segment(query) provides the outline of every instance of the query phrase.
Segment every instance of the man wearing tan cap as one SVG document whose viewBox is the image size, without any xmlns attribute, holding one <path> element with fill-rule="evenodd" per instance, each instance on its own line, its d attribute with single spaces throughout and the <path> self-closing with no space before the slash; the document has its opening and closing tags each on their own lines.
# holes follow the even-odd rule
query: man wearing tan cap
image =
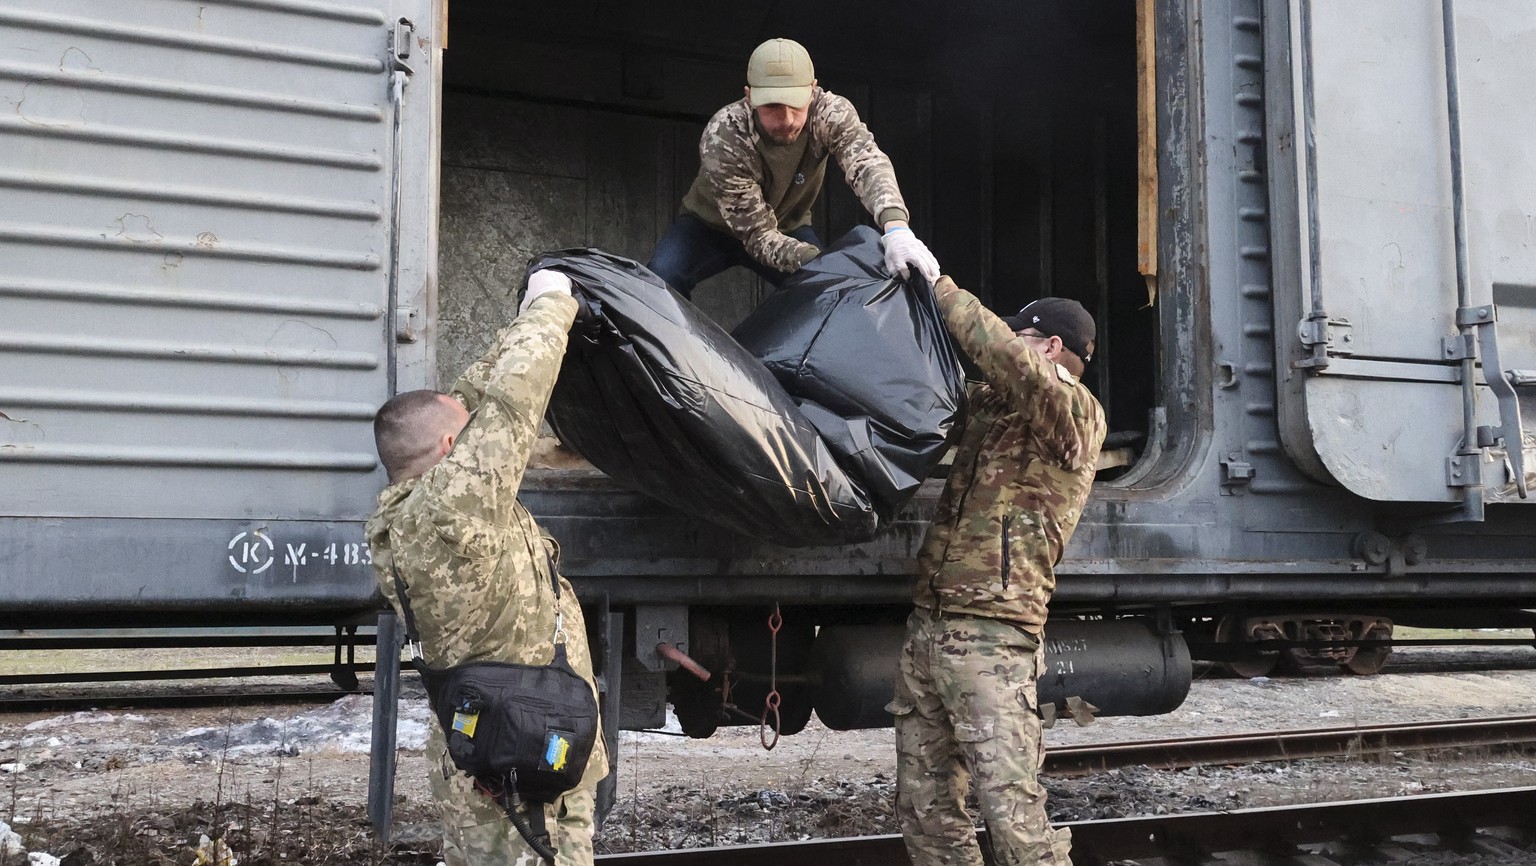
<svg viewBox="0 0 1536 866">
<path fill-rule="evenodd" d="M 684 198 L 679 216 L 662 238 L 648 266 L 678 292 L 689 298 L 698 282 L 736 265 L 748 266 L 776 286 L 819 253 L 822 245 L 811 225 L 811 210 L 823 186 L 828 155 L 835 157 L 851 187 L 882 230 L 887 270 L 906 276 L 914 268 L 931 283 L 939 278 L 939 263 L 907 225 L 908 215 L 891 163 L 847 99 L 817 87 L 812 62 L 805 48 L 790 39 L 772 39 L 756 47 L 749 61 L 744 98 L 721 109 L 709 121 L 700 142 L 701 169 Z"/>
</svg>

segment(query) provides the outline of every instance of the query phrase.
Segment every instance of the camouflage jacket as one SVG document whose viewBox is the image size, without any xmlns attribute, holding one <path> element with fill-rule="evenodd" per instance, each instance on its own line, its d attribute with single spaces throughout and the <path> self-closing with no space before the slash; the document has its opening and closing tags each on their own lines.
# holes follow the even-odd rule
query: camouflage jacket
<svg viewBox="0 0 1536 866">
<path fill-rule="evenodd" d="M 935 286 L 940 308 L 958 344 L 983 372 L 990 384 L 973 384 L 968 395 L 968 412 L 937 512 L 919 554 L 919 575 L 913 599 L 923 608 L 1012 621 L 1035 630 L 1044 624 L 1055 583 L 1054 569 L 1080 518 L 1091 488 L 1107 424 L 1101 406 L 1087 388 L 1063 368 L 1045 360 L 974 297 L 943 276 Z"/>
<path fill-rule="evenodd" d="M 424 474 L 392 484 L 384 490 L 366 527 L 377 580 L 384 595 L 398 611 L 393 569 L 406 587 L 426 662 L 433 667 L 446 667 L 474 660 L 546 665 L 553 660 L 557 605 L 550 575 L 558 560 L 558 545 L 542 532 L 516 495 L 563 357 L 577 305 L 570 297 L 545 295 L 497 336 L 493 347 L 460 376 L 451 393 L 472 415 L 449 454 Z M 590 683 L 595 681 L 580 608 L 569 582 L 559 577 L 568 657 L 574 670 Z M 601 774 L 607 765 L 587 770 Z"/>
<path fill-rule="evenodd" d="M 779 271 L 794 272 L 819 253 L 817 249 L 784 233 L 810 223 L 810 211 L 822 187 L 828 155 L 835 157 L 852 189 L 878 222 L 909 218 L 892 165 L 848 100 L 819 88 L 815 89 L 804 133 L 810 136 L 796 170 L 773 175 L 768 169 L 767 149 L 775 146 L 760 134 L 753 109 L 745 98 L 722 108 L 709 121 L 699 143 L 701 169 L 684 198 L 682 208 L 717 229 L 735 235 L 754 259 Z"/>
</svg>

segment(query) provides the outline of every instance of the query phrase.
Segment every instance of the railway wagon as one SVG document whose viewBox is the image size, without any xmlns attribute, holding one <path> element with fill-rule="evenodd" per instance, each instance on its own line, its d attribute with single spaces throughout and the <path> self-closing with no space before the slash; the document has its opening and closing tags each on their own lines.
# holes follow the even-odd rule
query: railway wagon
<svg viewBox="0 0 1536 866">
<path fill-rule="evenodd" d="M 514 312 L 524 262 L 542 250 L 588 244 L 644 261 L 693 177 L 702 122 L 741 92 L 743 60 L 759 40 L 783 34 L 809 46 L 823 87 L 851 98 L 894 162 L 917 229 L 957 281 L 1005 312 L 1043 294 L 1081 299 L 1100 321 L 1100 349 L 1087 375 L 1112 425 L 1094 496 L 1059 570 L 1043 696 L 1089 696 L 1102 712 L 1159 712 L 1183 700 L 1193 648 L 1250 675 L 1266 672 L 1287 650 L 1366 674 L 1380 668 L 1394 624 L 1529 626 L 1536 603 L 1536 510 L 1527 507 L 1529 388 L 1536 380 L 1536 155 L 1522 105 L 1536 86 L 1536 6 L 1496 0 L 1150 0 L 860 4 L 828 1 L 508 4 L 425 0 L 11 0 L 0 16 L 0 274 L 0 622 L 8 629 L 372 623 L 379 609 L 361 526 L 383 481 L 368 429 L 372 412 L 390 393 L 448 382 Z M 779 731 L 792 734 L 814 710 L 836 727 L 879 725 L 917 549 L 941 481 L 935 479 L 876 540 L 838 548 L 773 548 L 673 512 L 587 468 L 553 461 L 529 472 L 522 497 L 564 545 L 564 566 L 588 607 L 612 729 L 658 725 L 669 701 L 687 733 L 705 737 L 722 724 L 764 724 L 767 694 L 780 693 Z M 743 318 L 769 289 L 740 270 L 703 284 L 696 303 L 727 326 Z M 845 185 L 830 181 L 815 217 L 825 239 L 867 218 Z M 380 642 L 399 640 L 393 617 L 381 616 Z"/>
</svg>

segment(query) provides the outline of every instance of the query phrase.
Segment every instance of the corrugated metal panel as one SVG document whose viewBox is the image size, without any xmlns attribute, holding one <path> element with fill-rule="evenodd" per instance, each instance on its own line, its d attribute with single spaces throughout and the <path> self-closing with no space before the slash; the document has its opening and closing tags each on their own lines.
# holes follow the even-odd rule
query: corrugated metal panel
<svg viewBox="0 0 1536 866">
<path fill-rule="evenodd" d="M 367 418 L 387 393 L 391 193 L 394 173 L 388 60 L 393 28 L 390 0 L 363 5 L 285 0 L 142 0 L 11 0 L 0 11 L 0 102 L 14 108 L 0 115 L 0 413 L 0 516 L 336 520 L 364 517 L 380 484 Z"/>
</svg>

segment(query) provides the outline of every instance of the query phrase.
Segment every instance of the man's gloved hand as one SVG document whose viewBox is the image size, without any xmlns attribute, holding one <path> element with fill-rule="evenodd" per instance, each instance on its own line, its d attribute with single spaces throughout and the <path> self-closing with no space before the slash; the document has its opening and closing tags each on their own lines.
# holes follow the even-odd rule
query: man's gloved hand
<svg viewBox="0 0 1536 866">
<path fill-rule="evenodd" d="M 927 248 L 907 226 L 897 226 L 888 230 L 882 238 L 887 271 L 905 278 L 909 275 L 909 266 L 914 267 L 931 284 L 939 278 L 941 271 L 937 260 Z"/>
<path fill-rule="evenodd" d="M 542 269 L 529 276 L 527 289 L 518 310 L 519 315 L 525 312 L 534 300 L 543 295 L 553 292 L 561 293 L 569 297 L 572 293 L 572 282 L 568 276 L 558 271 L 551 269 Z"/>
</svg>

